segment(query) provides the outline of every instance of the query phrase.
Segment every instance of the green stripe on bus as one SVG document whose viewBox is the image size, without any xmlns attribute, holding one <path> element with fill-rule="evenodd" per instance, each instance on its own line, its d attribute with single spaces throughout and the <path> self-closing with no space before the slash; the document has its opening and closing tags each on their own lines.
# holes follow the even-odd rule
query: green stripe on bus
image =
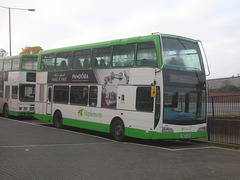
<svg viewBox="0 0 240 180">
<path fill-rule="evenodd" d="M 34 113 L 32 112 L 19 112 L 13 111 L 9 111 L 8 114 L 14 116 L 25 116 L 29 117 L 34 115 Z"/>
<path fill-rule="evenodd" d="M 68 118 L 63 118 L 62 124 L 64 125 L 76 127 L 81 128 L 97 131 L 109 133 L 109 125 L 100 123 L 86 121 L 70 119 Z"/>
<path fill-rule="evenodd" d="M 125 135 L 129 137 L 147 139 L 189 139 L 205 137 L 207 136 L 207 132 L 206 131 L 200 132 L 194 132 L 174 133 L 165 133 L 149 131 L 125 127 Z M 63 125 L 71 126 L 86 129 L 103 132 L 108 133 L 110 132 L 110 125 L 106 124 L 99 123 L 86 121 L 70 119 L 68 118 L 63 118 Z M 49 122 L 52 122 L 53 117 L 49 115 L 45 115 L 37 114 L 35 113 L 34 117 L 41 120 Z"/>
</svg>

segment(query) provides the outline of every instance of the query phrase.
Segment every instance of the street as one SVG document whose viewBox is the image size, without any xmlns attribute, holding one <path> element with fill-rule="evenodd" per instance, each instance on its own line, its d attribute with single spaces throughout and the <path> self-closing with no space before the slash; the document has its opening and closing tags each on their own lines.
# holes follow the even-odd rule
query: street
<svg viewBox="0 0 240 180">
<path fill-rule="evenodd" d="M 0 117 L 0 179 L 100 179 L 183 179 L 239 179 L 240 174 L 239 170 L 240 164 L 240 151 L 238 150 L 219 147 L 206 143 L 200 143 L 196 141 L 159 140 L 155 141 L 151 140 L 141 140 L 129 138 L 124 142 L 117 142 L 111 139 L 108 134 L 101 133 L 68 127 L 61 129 L 54 128 L 51 124 L 32 119 L 21 119 L 17 120 L 9 118 Z"/>
</svg>

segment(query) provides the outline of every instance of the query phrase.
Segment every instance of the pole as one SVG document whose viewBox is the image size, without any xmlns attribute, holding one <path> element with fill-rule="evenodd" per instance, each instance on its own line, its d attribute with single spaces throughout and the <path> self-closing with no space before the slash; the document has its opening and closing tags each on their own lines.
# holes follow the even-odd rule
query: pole
<svg viewBox="0 0 240 180">
<path fill-rule="evenodd" d="M 10 53 L 10 57 L 12 55 L 11 50 L 11 8 L 9 8 L 9 39 Z"/>
<path fill-rule="evenodd" d="M 212 95 L 212 115 L 214 119 L 215 113 L 214 110 L 215 112 L 214 105 L 214 97 Z"/>
<path fill-rule="evenodd" d="M 11 9 L 18 10 L 24 10 L 31 11 L 35 11 L 35 9 L 30 9 L 18 8 L 14 8 L 2 6 L 0 6 L 0 8 L 4 8 L 9 10 L 9 41 L 10 53 L 10 57 L 12 55 L 11 46 Z"/>
</svg>

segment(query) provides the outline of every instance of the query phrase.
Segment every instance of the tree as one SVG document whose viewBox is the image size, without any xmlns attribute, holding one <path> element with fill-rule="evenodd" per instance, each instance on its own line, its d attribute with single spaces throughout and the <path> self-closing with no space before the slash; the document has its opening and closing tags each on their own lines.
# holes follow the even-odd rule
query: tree
<svg viewBox="0 0 240 180">
<path fill-rule="evenodd" d="M 22 53 L 21 51 L 20 55 L 25 54 L 38 54 L 40 50 L 44 50 L 39 46 L 34 46 L 32 47 L 28 46 L 24 47 L 26 48 L 22 48 Z"/>
<path fill-rule="evenodd" d="M 240 91 L 240 87 L 239 87 L 232 85 L 227 85 L 223 86 L 219 89 L 217 90 L 220 92 L 239 92 Z"/>
<path fill-rule="evenodd" d="M 0 57 L 4 57 L 9 53 L 4 50 L 4 49 L 0 48 Z"/>
</svg>

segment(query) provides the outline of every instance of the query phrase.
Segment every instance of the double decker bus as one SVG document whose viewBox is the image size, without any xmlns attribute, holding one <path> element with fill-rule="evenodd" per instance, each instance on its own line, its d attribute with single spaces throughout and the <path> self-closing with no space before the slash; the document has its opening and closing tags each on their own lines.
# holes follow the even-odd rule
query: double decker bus
<svg viewBox="0 0 240 180">
<path fill-rule="evenodd" d="M 171 35 L 154 33 L 150 35 L 109 41 L 56 49 L 40 51 L 38 61 L 36 81 L 35 118 L 53 123 L 55 127 L 60 128 L 64 125 L 82 128 L 109 133 L 115 140 L 122 141 L 126 136 L 131 137 L 147 139 L 185 139 L 206 137 L 206 81 L 204 64 L 199 41 L 183 37 Z"/>
<path fill-rule="evenodd" d="M 35 107 L 34 103 L 35 97 L 35 89 L 36 75 L 37 63 L 38 55 L 31 55 L 25 54 L 27 55 L 21 55 L 8 57 L 0 58 L 0 111 L 6 118 L 10 115 L 17 116 L 34 116 L 34 111 Z"/>
</svg>

